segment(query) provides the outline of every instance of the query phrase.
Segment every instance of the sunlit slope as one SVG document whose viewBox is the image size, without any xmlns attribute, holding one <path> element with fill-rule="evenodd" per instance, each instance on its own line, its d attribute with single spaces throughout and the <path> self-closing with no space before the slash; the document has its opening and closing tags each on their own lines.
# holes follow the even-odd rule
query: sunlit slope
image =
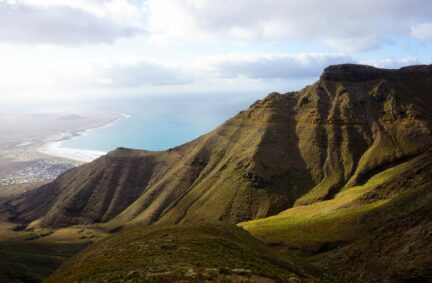
<svg viewBox="0 0 432 283">
<path fill-rule="evenodd" d="M 255 103 L 211 132 L 191 142 L 164 152 L 153 152 L 125 149 L 119 149 L 93 162 L 67 172 L 51 183 L 10 203 L 18 220 L 27 223 L 38 220 L 38 225 L 48 227 L 61 227 L 79 224 L 104 223 L 113 227 L 131 223 L 179 223 L 193 221 L 224 220 L 232 223 L 274 215 L 291 207 L 331 199 L 342 190 L 361 184 L 377 173 L 403 162 L 427 150 L 432 145 L 432 66 L 413 66 L 396 70 L 387 70 L 358 65 L 340 65 L 327 68 L 318 82 L 298 92 L 283 94 L 274 93 Z"/>
<path fill-rule="evenodd" d="M 432 152 L 427 152 L 411 160 L 377 174 L 368 180 L 364 185 L 352 187 L 337 194 L 334 199 L 304 206 L 294 207 L 272 217 L 241 223 L 240 226 L 246 229 L 254 236 L 284 251 L 294 252 L 304 257 L 309 258 L 309 262 L 331 270 L 336 278 L 357 281 L 361 278 L 366 282 L 385 280 L 392 282 L 432 280 L 432 274 L 430 268 L 432 261 L 430 255 L 432 251 L 432 181 Z"/>
<path fill-rule="evenodd" d="M 171 282 L 184 280 L 188 282 L 203 282 L 207 280 L 221 282 L 248 282 L 249 279 L 262 280 L 266 278 L 284 280 L 285 282 L 292 277 L 301 278 L 307 283 L 311 278 L 300 269 L 275 254 L 261 242 L 252 237 L 244 230 L 233 225 L 220 223 L 177 225 L 133 226 L 91 246 L 70 259 L 67 263 L 47 278 L 44 282 L 117 282 L 124 280 L 131 282 Z"/>
</svg>

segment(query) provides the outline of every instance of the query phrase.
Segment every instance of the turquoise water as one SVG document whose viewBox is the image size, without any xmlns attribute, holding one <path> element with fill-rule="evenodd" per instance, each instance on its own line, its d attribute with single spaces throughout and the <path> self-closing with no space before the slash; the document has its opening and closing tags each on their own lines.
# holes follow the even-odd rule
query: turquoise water
<svg viewBox="0 0 432 283">
<path fill-rule="evenodd" d="M 91 130 L 84 135 L 75 137 L 62 143 L 62 147 L 68 147 L 94 150 L 109 151 L 119 147 L 137 148 L 151 150 L 164 150 L 182 144 L 199 136 L 209 131 L 216 124 L 209 121 L 203 124 L 197 123 L 189 123 L 186 121 L 178 121 L 173 117 L 162 117 L 154 115 L 131 114 L 125 113 L 132 116 L 130 118 L 118 120 L 108 127 L 103 127 Z"/>
<path fill-rule="evenodd" d="M 75 137 L 62 143 L 62 147 L 104 151 L 109 151 L 119 147 L 124 147 L 151 150 L 165 150 L 177 146 L 194 139 L 212 130 L 224 121 L 252 103 L 259 95 L 249 95 L 242 95 L 233 96 L 229 95 L 161 97 L 155 98 L 132 98 L 109 101 L 95 109 L 99 111 L 105 111 L 120 112 L 131 116 L 130 118 L 118 120 L 108 127 L 103 127 L 91 130 L 85 135 Z"/>
</svg>

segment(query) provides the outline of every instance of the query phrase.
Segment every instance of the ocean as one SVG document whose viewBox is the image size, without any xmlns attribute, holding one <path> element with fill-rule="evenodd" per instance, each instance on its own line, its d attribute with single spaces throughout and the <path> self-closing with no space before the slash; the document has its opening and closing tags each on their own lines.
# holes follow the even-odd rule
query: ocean
<svg viewBox="0 0 432 283">
<path fill-rule="evenodd" d="M 83 135 L 77 136 L 62 142 L 60 147 L 100 151 L 111 151 L 118 147 L 123 147 L 156 151 L 169 149 L 192 140 L 212 130 L 229 118 L 246 108 L 258 98 L 262 98 L 262 94 L 238 94 L 234 96 L 227 94 L 215 94 L 211 95 L 198 95 L 150 97 L 137 97 L 118 100 L 107 101 L 103 104 L 98 103 L 97 111 L 120 112 L 131 117 L 114 122 L 110 125 L 90 130 Z"/>
</svg>

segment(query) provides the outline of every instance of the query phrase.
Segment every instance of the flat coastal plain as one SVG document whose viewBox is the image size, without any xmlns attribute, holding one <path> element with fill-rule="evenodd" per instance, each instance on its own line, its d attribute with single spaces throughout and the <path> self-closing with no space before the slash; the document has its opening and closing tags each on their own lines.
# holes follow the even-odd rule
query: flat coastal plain
<svg viewBox="0 0 432 283">
<path fill-rule="evenodd" d="M 46 113 L 42 114 L 0 114 L 0 192 L 8 186 L 13 185 L 48 181 L 53 179 L 63 172 L 88 160 L 83 157 L 96 156 L 103 152 L 96 152 L 65 149 L 60 148 L 61 141 L 68 139 L 81 134 L 90 129 L 101 127 L 124 117 L 124 115 L 117 113 L 85 113 L 73 114 Z"/>
</svg>

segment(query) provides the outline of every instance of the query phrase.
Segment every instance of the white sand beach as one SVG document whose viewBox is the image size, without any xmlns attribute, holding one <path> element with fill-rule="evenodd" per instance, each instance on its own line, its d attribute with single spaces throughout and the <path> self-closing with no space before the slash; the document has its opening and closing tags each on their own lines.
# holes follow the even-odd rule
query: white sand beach
<svg viewBox="0 0 432 283">
<path fill-rule="evenodd" d="M 108 153 L 104 151 L 91 150 L 74 148 L 62 147 L 62 142 L 68 139 L 72 138 L 76 136 L 87 135 L 93 130 L 99 128 L 109 127 L 113 125 L 116 121 L 123 119 L 127 119 L 132 116 L 126 114 L 120 113 L 113 113 L 119 116 L 115 119 L 105 124 L 90 128 L 81 131 L 75 132 L 66 132 L 54 135 L 46 139 L 47 142 L 36 150 L 41 153 L 55 157 L 62 158 L 85 163 L 90 162 L 98 158 L 103 155 Z"/>
<path fill-rule="evenodd" d="M 0 188 L 9 185 L 51 180 L 66 170 L 86 162 L 90 162 L 107 153 L 100 151 L 62 147 L 64 141 L 80 135 L 87 135 L 93 128 L 108 127 L 120 119 L 126 119 L 130 116 L 120 113 L 48 113 L 46 114 L 0 114 Z"/>
<path fill-rule="evenodd" d="M 107 153 L 108 152 L 101 151 L 87 150 L 71 148 L 65 148 L 61 147 L 62 141 L 57 141 L 53 142 L 49 142 L 45 144 L 38 148 L 39 152 L 44 154 L 56 157 L 61 158 L 82 162 L 90 162 Z"/>
</svg>

